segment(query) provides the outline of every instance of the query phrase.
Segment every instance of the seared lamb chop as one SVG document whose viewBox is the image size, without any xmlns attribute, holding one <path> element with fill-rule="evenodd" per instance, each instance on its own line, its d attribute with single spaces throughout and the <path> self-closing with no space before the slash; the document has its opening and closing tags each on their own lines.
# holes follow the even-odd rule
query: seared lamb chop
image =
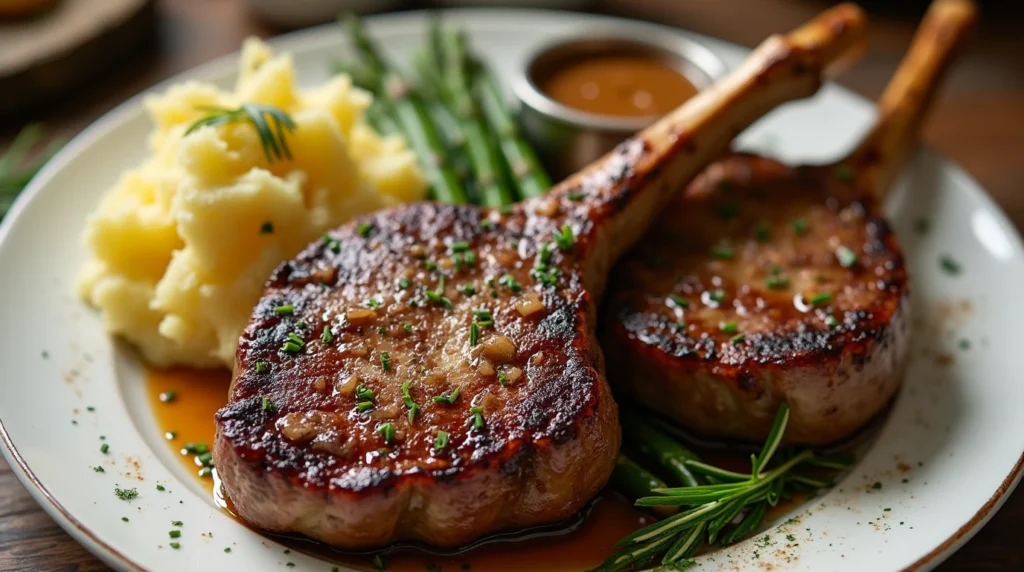
<svg viewBox="0 0 1024 572">
<path fill-rule="evenodd" d="M 215 461 L 225 489 L 241 517 L 264 530 L 301 533 L 340 547 L 363 548 L 408 538 L 440 546 L 460 545 L 494 531 L 557 521 L 574 513 L 606 483 L 620 442 L 615 406 L 606 379 L 593 321 L 610 265 L 643 234 L 655 213 L 709 162 L 723 153 L 734 135 L 778 104 L 816 92 L 824 69 L 857 49 L 864 36 L 862 13 L 844 4 L 789 36 L 770 38 L 742 68 L 543 197 L 518 205 L 507 214 L 469 206 L 415 204 L 382 211 L 341 227 L 275 270 L 240 342 L 228 405 L 218 412 Z"/>
<path fill-rule="evenodd" d="M 912 148 L 928 102 L 974 14 L 972 4 L 958 0 L 941 0 L 931 8 L 906 58 L 879 102 L 879 123 L 853 154 L 834 165 L 792 168 L 758 156 L 734 155 L 711 166 L 670 206 L 649 234 L 615 270 L 603 329 L 613 388 L 681 425 L 707 436 L 764 440 L 780 403 L 787 402 L 792 410 L 786 438 L 796 443 L 823 444 L 848 436 L 883 408 L 900 385 L 908 353 L 909 313 L 907 274 L 900 247 L 880 208 L 881 198 Z"/>
</svg>

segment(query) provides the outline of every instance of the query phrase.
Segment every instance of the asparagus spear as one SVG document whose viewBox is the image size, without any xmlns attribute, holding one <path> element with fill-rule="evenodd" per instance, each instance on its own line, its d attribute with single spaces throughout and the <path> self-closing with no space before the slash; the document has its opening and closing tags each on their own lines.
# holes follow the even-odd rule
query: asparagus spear
<svg viewBox="0 0 1024 572">
<path fill-rule="evenodd" d="M 619 453 L 609 483 L 615 490 L 632 501 L 644 497 L 650 496 L 653 489 L 667 488 L 666 483 L 656 476 L 648 471 L 632 460 Z M 676 507 L 654 507 L 654 510 L 663 516 L 668 516 L 676 512 Z"/>
<path fill-rule="evenodd" d="M 385 109 L 405 135 L 410 146 L 418 157 L 437 200 L 450 203 L 465 203 L 469 201 L 466 191 L 446 158 L 445 148 L 422 98 L 396 69 L 391 66 L 379 52 L 373 42 L 366 34 L 359 19 L 353 14 L 345 18 L 344 24 L 355 49 L 363 63 L 379 80 L 374 88 L 377 97 L 384 100 Z"/>
<path fill-rule="evenodd" d="M 487 121 L 498 136 L 501 150 L 514 182 L 520 198 L 526 199 L 541 195 L 551 188 L 552 184 L 548 175 L 530 144 L 521 136 L 511 111 L 508 107 L 497 79 L 489 69 L 481 61 L 473 61 L 472 65 L 473 85 Z"/>
<path fill-rule="evenodd" d="M 680 443 L 648 423 L 635 412 L 620 407 L 620 421 L 625 441 L 631 443 L 642 456 L 659 465 L 679 480 L 680 484 L 687 486 L 697 486 L 701 484 L 686 464 L 687 461 L 699 461 L 698 456 L 686 448 Z"/>
<path fill-rule="evenodd" d="M 474 174 L 482 204 L 486 206 L 499 207 L 514 202 L 514 195 L 504 179 L 500 151 L 486 124 L 480 116 L 476 103 L 473 99 L 468 74 L 468 59 L 466 53 L 464 32 L 458 29 L 453 29 L 443 36 L 444 75 L 444 88 L 442 92 L 449 108 L 453 111 L 466 138 L 466 151 Z"/>
</svg>

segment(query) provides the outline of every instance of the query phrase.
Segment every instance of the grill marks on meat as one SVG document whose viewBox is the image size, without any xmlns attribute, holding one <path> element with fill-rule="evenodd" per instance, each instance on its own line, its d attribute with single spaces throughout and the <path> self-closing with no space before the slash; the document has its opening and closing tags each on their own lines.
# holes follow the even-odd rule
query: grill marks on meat
<svg viewBox="0 0 1024 572">
<path fill-rule="evenodd" d="M 218 414 L 218 471 L 264 473 L 269 486 L 295 485 L 323 499 L 330 496 L 349 516 L 365 512 L 357 502 L 367 492 L 381 493 L 390 510 L 365 514 L 365 520 L 323 539 L 342 546 L 370 545 L 398 538 L 418 538 L 437 545 L 458 545 L 499 527 L 522 526 L 567 517 L 603 485 L 619 442 L 615 405 L 599 367 L 600 355 L 587 317 L 592 305 L 574 263 L 576 241 L 558 246 L 551 231 L 564 229 L 563 218 L 531 217 L 520 209 L 507 216 L 468 207 L 420 204 L 415 208 L 390 210 L 336 231 L 275 271 L 241 341 L 229 405 Z M 425 498 L 442 499 L 435 489 L 451 489 L 451 506 L 428 505 L 427 511 L 453 511 L 443 527 L 420 525 L 425 519 L 392 517 L 424 509 Z M 295 506 L 254 521 L 271 530 L 292 530 Z M 233 500 L 246 517 L 268 511 L 245 506 L 251 495 L 232 493 Z M 295 352 L 281 351 L 292 335 L 304 344 Z"/>
<path fill-rule="evenodd" d="M 847 172 L 830 167 L 791 168 L 770 160 L 751 156 L 733 156 L 711 166 L 666 212 L 658 224 L 615 270 L 605 329 L 609 346 L 625 349 L 610 355 L 610 377 L 626 395 L 684 425 L 706 434 L 762 440 L 781 401 L 789 401 L 793 416 L 786 436 L 798 443 L 829 443 L 850 433 L 883 407 L 899 385 L 907 351 L 907 275 L 901 251 L 877 204 L 855 189 Z"/>
</svg>

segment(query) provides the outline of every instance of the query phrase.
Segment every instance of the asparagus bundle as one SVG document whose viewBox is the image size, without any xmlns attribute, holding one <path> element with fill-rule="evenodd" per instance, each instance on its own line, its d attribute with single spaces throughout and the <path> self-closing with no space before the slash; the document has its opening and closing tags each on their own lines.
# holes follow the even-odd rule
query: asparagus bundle
<svg viewBox="0 0 1024 572">
<path fill-rule="evenodd" d="M 534 151 L 518 131 L 515 118 L 504 99 L 500 85 L 482 62 L 470 55 L 464 31 L 457 28 L 445 29 L 436 18 L 430 20 L 426 44 L 414 55 L 415 83 L 411 82 L 382 56 L 356 17 L 350 15 L 343 22 L 358 59 L 335 63 L 335 72 L 348 74 L 356 85 L 375 93 L 378 97 L 366 115 L 367 121 L 382 134 L 402 133 L 419 158 L 437 200 L 456 203 L 470 201 L 490 207 L 505 207 L 519 199 L 539 196 L 551 187 L 551 180 L 541 166 Z"/>
</svg>

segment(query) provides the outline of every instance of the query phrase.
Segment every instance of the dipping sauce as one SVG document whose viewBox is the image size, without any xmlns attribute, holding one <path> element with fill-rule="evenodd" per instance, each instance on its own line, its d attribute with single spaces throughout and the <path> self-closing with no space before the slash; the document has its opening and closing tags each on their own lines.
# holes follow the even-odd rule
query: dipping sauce
<svg viewBox="0 0 1024 572">
<path fill-rule="evenodd" d="M 600 53 L 581 56 L 567 60 L 538 80 L 540 90 L 563 105 L 585 112 L 620 117 L 652 117 L 662 115 L 677 107 L 698 92 L 697 87 L 668 61 L 653 55 Z"/>
</svg>

